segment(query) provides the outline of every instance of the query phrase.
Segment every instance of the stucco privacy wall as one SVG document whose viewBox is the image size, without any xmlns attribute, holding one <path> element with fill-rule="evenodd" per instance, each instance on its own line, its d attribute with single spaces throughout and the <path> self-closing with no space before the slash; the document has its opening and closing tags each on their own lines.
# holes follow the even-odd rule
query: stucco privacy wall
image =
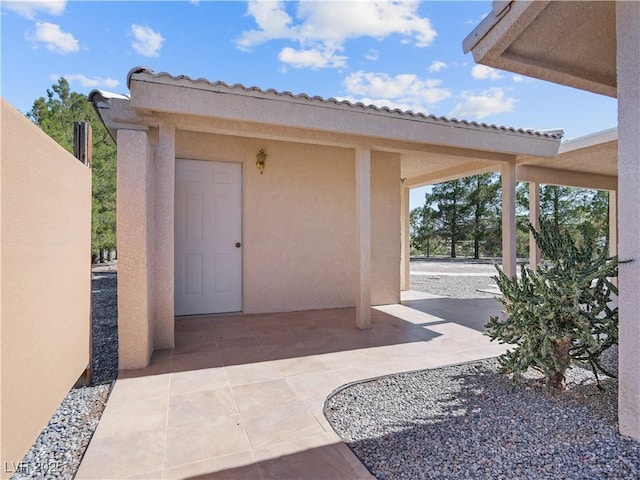
<svg viewBox="0 0 640 480">
<path fill-rule="evenodd" d="M 91 238 L 91 170 L 76 159 L 6 102 L 2 99 L 1 118 L 0 195 L 0 254 L 1 276 L 0 327 L 1 360 L 0 375 L 0 456 L 3 478 L 7 478 L 13 462 L 19 463 L 62 400 L 88 365 L 90 358 Z"/>
<path fill-rule="evenodd" d="M 258 313 L 336 307 L 353 306 L 355 297 L 355 153 L 353 149 L 274 141 L 259 140 L 178 130 L 176 134 L 176 158 L 182 158 L 243 163 L 243 312 Z M 398 155 L 372 152 L 373 219 L 372 246 L 372 304 L 394 303 L 399 301 L 400 226 L 398 214 L 400 206 L 400 161 Z M 255 166 L 256 154 L 262 147 L 267 154 L 266 166 L 262 176 Z"/>
</svg>

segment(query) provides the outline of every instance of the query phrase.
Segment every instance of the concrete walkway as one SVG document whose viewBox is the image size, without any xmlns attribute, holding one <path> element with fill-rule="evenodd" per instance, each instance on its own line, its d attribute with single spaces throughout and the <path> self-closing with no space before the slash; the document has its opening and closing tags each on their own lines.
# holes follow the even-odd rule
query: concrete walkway
<svg viewBox="0 0 640 480">
<path fill-rule="evenodd" d="M 372 308 L 372 330 L 359 331 L 354 328 L 355 309 L 351 308 L 274 314 L 176 320 L 176 349 L 155 352 L 150 366 L 142 370 L 121 372 L 75 479 L 109 479 L 132 478 L 163 479 L 297 479 L 368 479 L 372 477 L 331 428 L 322 413 L 323 402 L 332 390 L 349 382 L 402 371 L 429 368 L 495 356 L 504 352 L 504 347 L 491 342 L 481 332 L 489 316 L 499 312 L 501 305 L 494 299 L 462 299 L 440 298 L 416 292 L 404 292 L 402 304 Z"/>
</svg>

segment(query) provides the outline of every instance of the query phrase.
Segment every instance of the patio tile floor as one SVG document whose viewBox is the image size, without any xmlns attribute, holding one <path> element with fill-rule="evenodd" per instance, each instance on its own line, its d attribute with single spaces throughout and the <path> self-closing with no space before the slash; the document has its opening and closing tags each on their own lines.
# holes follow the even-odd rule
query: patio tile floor
<svg viewBox="0 0 640 480">
<path fill-rule="evenodd" d="M 280 480 L 285 479 L 372 479 L 371 475 L 333 431 L 322 413 L 323 401 L 334 389 L 349 382 L 397 372 L 441 366 L 495 356 L 505 351 L 503 346 L 491 343 L 480 331 L 490 315 L 499 313 L 500 304 L 492 299 L 451 300 L 414 292 L 403 292 L 403 305 L 391 305 L 372 308 L 372 330 L 355 330 L 355 312 L 353 308 L 275 314 L 176 319 L 176 349 L 154 352 L 150 366 L 145 369 L 121 372 L 75 479 L 118 479 L 123 478 Z"/>
</svg>

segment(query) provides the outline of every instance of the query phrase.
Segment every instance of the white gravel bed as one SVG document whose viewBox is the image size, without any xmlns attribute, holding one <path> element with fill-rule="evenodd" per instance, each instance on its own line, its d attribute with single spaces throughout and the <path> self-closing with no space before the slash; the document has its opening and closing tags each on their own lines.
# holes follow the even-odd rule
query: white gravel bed
<svg viewBox="0 0 640 480">
<path fill-rule="evenodd" d="M 590 370 L 574 367 L 568 373 L 568 391 L 560 393 L 547 392 L 540 379 L 532 375 L 515 386 L 509 376 L 497 374 L 497 360 L 487 360 L 473 363 L 394 375 L 350 385 L 334 393 L 325 403 L 325 415 L 334 429 L 375 477 L 381 480 L 418 479 L 635 479 L 640 478 L 640 442 L 619 435 L 617 423 L 617 381 L 608 378 L 603 381 L 604 392 L 598 391 Z"/>
<path fill-rule="evenodd" d="M 444 275 L 435 275 L 429 276 L 412 274 L 410 277 L 410 288 L 413 290 L 440 296 L 459 298 L 496 298 L 495 294 L 478 291 L 488 289 L 493 286 L 495 288 L 496 282 L 493 278 L 486 276 Z"/>
<path fill-rule="evenodd" d="M 92 278 L 93 352 L 92 359 L 93 377 L 91 386 L 71 389 L 20 464 L 11 467 L 16 472 L 9 478 L 13 480 L 36 479 L 73 479 L 77 471 L 85 451 L 96 428 L 107 401 L 113 382 L 117 375 L 118 358 L 117 353 L 117 276 L 115 265 L 105 265 L 95 269 Z"/>
</svg>

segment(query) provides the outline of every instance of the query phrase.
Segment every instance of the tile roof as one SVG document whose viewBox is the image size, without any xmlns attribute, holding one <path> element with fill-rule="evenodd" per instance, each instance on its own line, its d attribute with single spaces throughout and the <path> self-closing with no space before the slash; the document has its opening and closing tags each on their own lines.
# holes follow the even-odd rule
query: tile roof
<svg viewBox="0 0 640 480">
<path fill-rule="evenodd" d="M 560 139 L 563 135 L 562 130 L 543 131 L 532 129 L 526 129 L 509 127 L 441 116 L 429 115 L 423 113 L 390 108 L 385 106 L 381 107 L 374 105 L 366 105 L 360 102 L 353 103 L 346 100 L 340 100 L 333 98 L 326 98 L 318 96 L 311 96 L 304 93 L 297 94 L 287 91 L 281 92 L 274 89 L 265 90 L 255 86 L 247 87 L 241 84 L 228 84 L 222 80 L 213 82 L 204 78 L 194 79 L 186 75 L 175 76 L 165 72 L 157 73 L 148 67 L 135 67 L 128 72 L 127 79 L 127 85 L 129 89 L 133 74 L 146 74 L 156 79 L 165 78 L 174 81 L 186 81 L 194 84 L 212 88 L 217 91 L 226 90 L 240 94 L 257 95 L 263 97 L 278 97 L 291 99 L 311 104 L 316 103 L 332 106 L 368 110 L 374 113 L 389 114 L 400 117 L 426 120 L 457 125 L 469 126 L 481 129 L 495 130 L 552 139 Z"/>
</svg>

